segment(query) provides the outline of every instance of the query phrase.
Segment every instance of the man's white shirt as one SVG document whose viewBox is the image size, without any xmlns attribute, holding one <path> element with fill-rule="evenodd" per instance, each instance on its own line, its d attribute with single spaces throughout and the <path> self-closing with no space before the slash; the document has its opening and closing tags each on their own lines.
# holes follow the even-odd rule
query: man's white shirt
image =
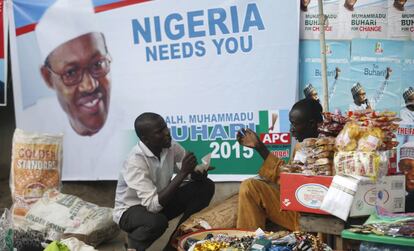
<svg viewBox="0 0 414 251">
<path fill-rule="evenodd" d="M 173 175 L 174 169 L 178 169 L 177 163 L 180 163 L 184 157 L 185 151 L 178 143 L 172 142 L 170 148 L 164 148 L 161 153 L 159 159 L 152 153 L 144 143 L 139 142 L 131 151 L 120 172 L 116 191 L 115 204 L 113 215 L 114 221 L 118 223 L 123 213 L 130 207 L 136 205 L 141 205 L 151 212 L 158 212 L 162 210 L 162 206 L 159 204 L 158 193 L 166 187 L 170 182 Z"/>
<path fill-rule="evenodd" d="M 405 108 L 401 109 L 400 113 L 401 123 L 414 123 L 414 111 L 409 110 L 407 107 L 403 107 Z"/>
</svg>

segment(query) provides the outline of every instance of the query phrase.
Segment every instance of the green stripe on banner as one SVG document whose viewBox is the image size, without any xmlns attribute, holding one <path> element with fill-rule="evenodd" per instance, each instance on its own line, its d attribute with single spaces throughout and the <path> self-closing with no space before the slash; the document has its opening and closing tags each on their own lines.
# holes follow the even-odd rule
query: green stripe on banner
<svg viewBox="0 0 414 251">
<path fill-rule="evenodd" d="M 269 127 L 268 120 L 268 111 L 259 111 L 259 126 L 257 128 L 257 132 L 260 133 L 264 133 L 268 132 Z"/>
</svg>

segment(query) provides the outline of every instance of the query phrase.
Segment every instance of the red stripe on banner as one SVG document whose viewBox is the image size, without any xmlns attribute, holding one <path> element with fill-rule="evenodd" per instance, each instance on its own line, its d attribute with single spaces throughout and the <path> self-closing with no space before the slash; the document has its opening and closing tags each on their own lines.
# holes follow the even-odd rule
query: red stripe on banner
<svg viewBox="0 0 414 251">
<path fill-rule="evenodd" d="M 139 3 L 145 3 L 143 2 L 153 1 L 151 0 L 125 0 L 121 1 L 99 6 L 95 8 L 95 13 L 97 13 L 114 9 L 122 7 Z"/>
<path fill-rule="evenodd" d="M 32 23 L 34 24 L 31 24 L 17 28 L 16 31 L 16 36 L 22 35 L 26 33 L 28 33 L 32 31 L 34 31 L 35 27 L 36 27 L 36 23 Z"/>
<path fill-rule="evenodd" d="M 130 5 L 152 1 L 153 0 L 124 0 L 122 1 L 113 3 L 100 6 L 99 6 L 95 8 L 95 12 L 97 13 L 114 9 Z M 16 29 L 16 36 L 22 35 L 29 32 L 34 31 L 35 27 L 36 27 L 36 23 L 35 23 L 20 27 Z"/>
</svg>

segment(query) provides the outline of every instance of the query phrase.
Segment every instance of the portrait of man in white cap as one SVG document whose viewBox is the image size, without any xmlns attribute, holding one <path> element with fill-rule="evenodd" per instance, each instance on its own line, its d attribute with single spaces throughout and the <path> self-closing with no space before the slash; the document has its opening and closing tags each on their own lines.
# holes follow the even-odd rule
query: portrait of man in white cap
<svg viewBox="0 0 414 251">
<path fill-rule="evenodd" d="M 305 98 L 309 99 L 313 99 L 317 101 L 319 101 L 319 97 L 317 91 L 312 84 L 308 83 L 310 84 L 307 84 L 303 90 Z"/>
<path fill-rule="evenodd" d="M 404 5 L 406 4 L 407 0 L 394 0 L 393 6 L 395 6 L 393 7 L 399 11 L 404 11 Z"/>
<path fill-rule="evenodd" d="M 354 103 L 350 104 L 349 110 L 351 111 L 355 111 L 370 110 L 371 108 L 370 104 L 366 96 L 366 93 L 364 89 L 361 84 L 357 82 L 357 83 L 354 84 L 351 89 L 351 93 L 353 98 L 353 102 Z"/>
<path fill-rule="evenodd" d="M 343 7 L 344 6 L 348 11 L 354 11 L 354 5 L 356 4 L 357 0 L 345 0 L 344 3 Z"/>
<path fill-rule="evenodd" d="M 301 0 L 300 5 L 300 7 L 301 11 L 306 12 L 308 11 L 308 5 L 310 4 L 311 0 Z"/>
<path fill-rule="evenodd" d="M 405 176 L 406 180 L 406 190 L 407 194 L 406 199 L 406 212 L 414 212 L 414 141 L 410 141 L 405 143 L 400 147 L 400 156 L 398 166 L 399 166 L 399 170 L 403 172 Z"/>
<path fill-rule="evenodd" d="M 43 15 L 36 26 L 35 32 L 43 63 L 40 70 L 43 79 L 47 86 L 55 91 L 59 104 L 68 117 L 70 125 L 76 133 L 82 136 L 91 136 L 97 133 L 104 125 L 107 119 L 110 101 L 111 81 L 109 73 L 111 60 L 103 33 L 101 33 L 94 16 L 92 2 L 88 0 L 58 0 L 49 7 Z"/>
<path fill-rule="evenodd" d="M 414 123 L 414 90 L 412 87 L 408 87 L 410 88 L 405 89 L 403 93 L 403 97 L 405 102 L 405 106 L 401 109 L 400 114 L 400 118 L 402 119 L 402 123 Z"/>
</svg>

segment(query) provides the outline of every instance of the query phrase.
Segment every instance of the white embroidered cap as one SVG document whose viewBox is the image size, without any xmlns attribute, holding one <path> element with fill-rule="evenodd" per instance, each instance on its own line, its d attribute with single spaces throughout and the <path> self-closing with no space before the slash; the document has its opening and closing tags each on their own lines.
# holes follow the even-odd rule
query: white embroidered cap
<svg viewBox="0 0 414 251">
<path fill-rule="evenodd" d="M 400 160 L 405 159 L 414 159 L 414 141 L 410 141 L 403 144 L 400 148 Z"/>
<path fill-rule="evenodd" d="M 351 91 L 352 95 L 355 96 L 359 91 L 363 89 L 363 88 L 360 83 L 356 82 L 358 83 L 356 83 L 352 86 Z"/>
<path fill-rule="evenodd" d="M 309 83 L 310 84 L 307 84 L 303 90 L 304 94 L 306 98 L 309 98 L 312 94 L 317 92 L 313 85 Z"/>
<path fill-rule="evenodd" d="M 58 0 L 48 8 L 43 15 L 36 26 L 35 33 L 39 47 L 42 61 L 44 61 L 52 51 L 62 44 L 79 36 L 92 32 L 100 32 L 91 0 Z"/>
<path fill-rule="evenodd" d="M 406 102 L 407 102 L 409 97 L 414 94 L 414 89 L 412 87 L 408 87 L 410 88 L 405 89 L 403 93 L 403 97 L 405 101 Z"/>
</svg>

